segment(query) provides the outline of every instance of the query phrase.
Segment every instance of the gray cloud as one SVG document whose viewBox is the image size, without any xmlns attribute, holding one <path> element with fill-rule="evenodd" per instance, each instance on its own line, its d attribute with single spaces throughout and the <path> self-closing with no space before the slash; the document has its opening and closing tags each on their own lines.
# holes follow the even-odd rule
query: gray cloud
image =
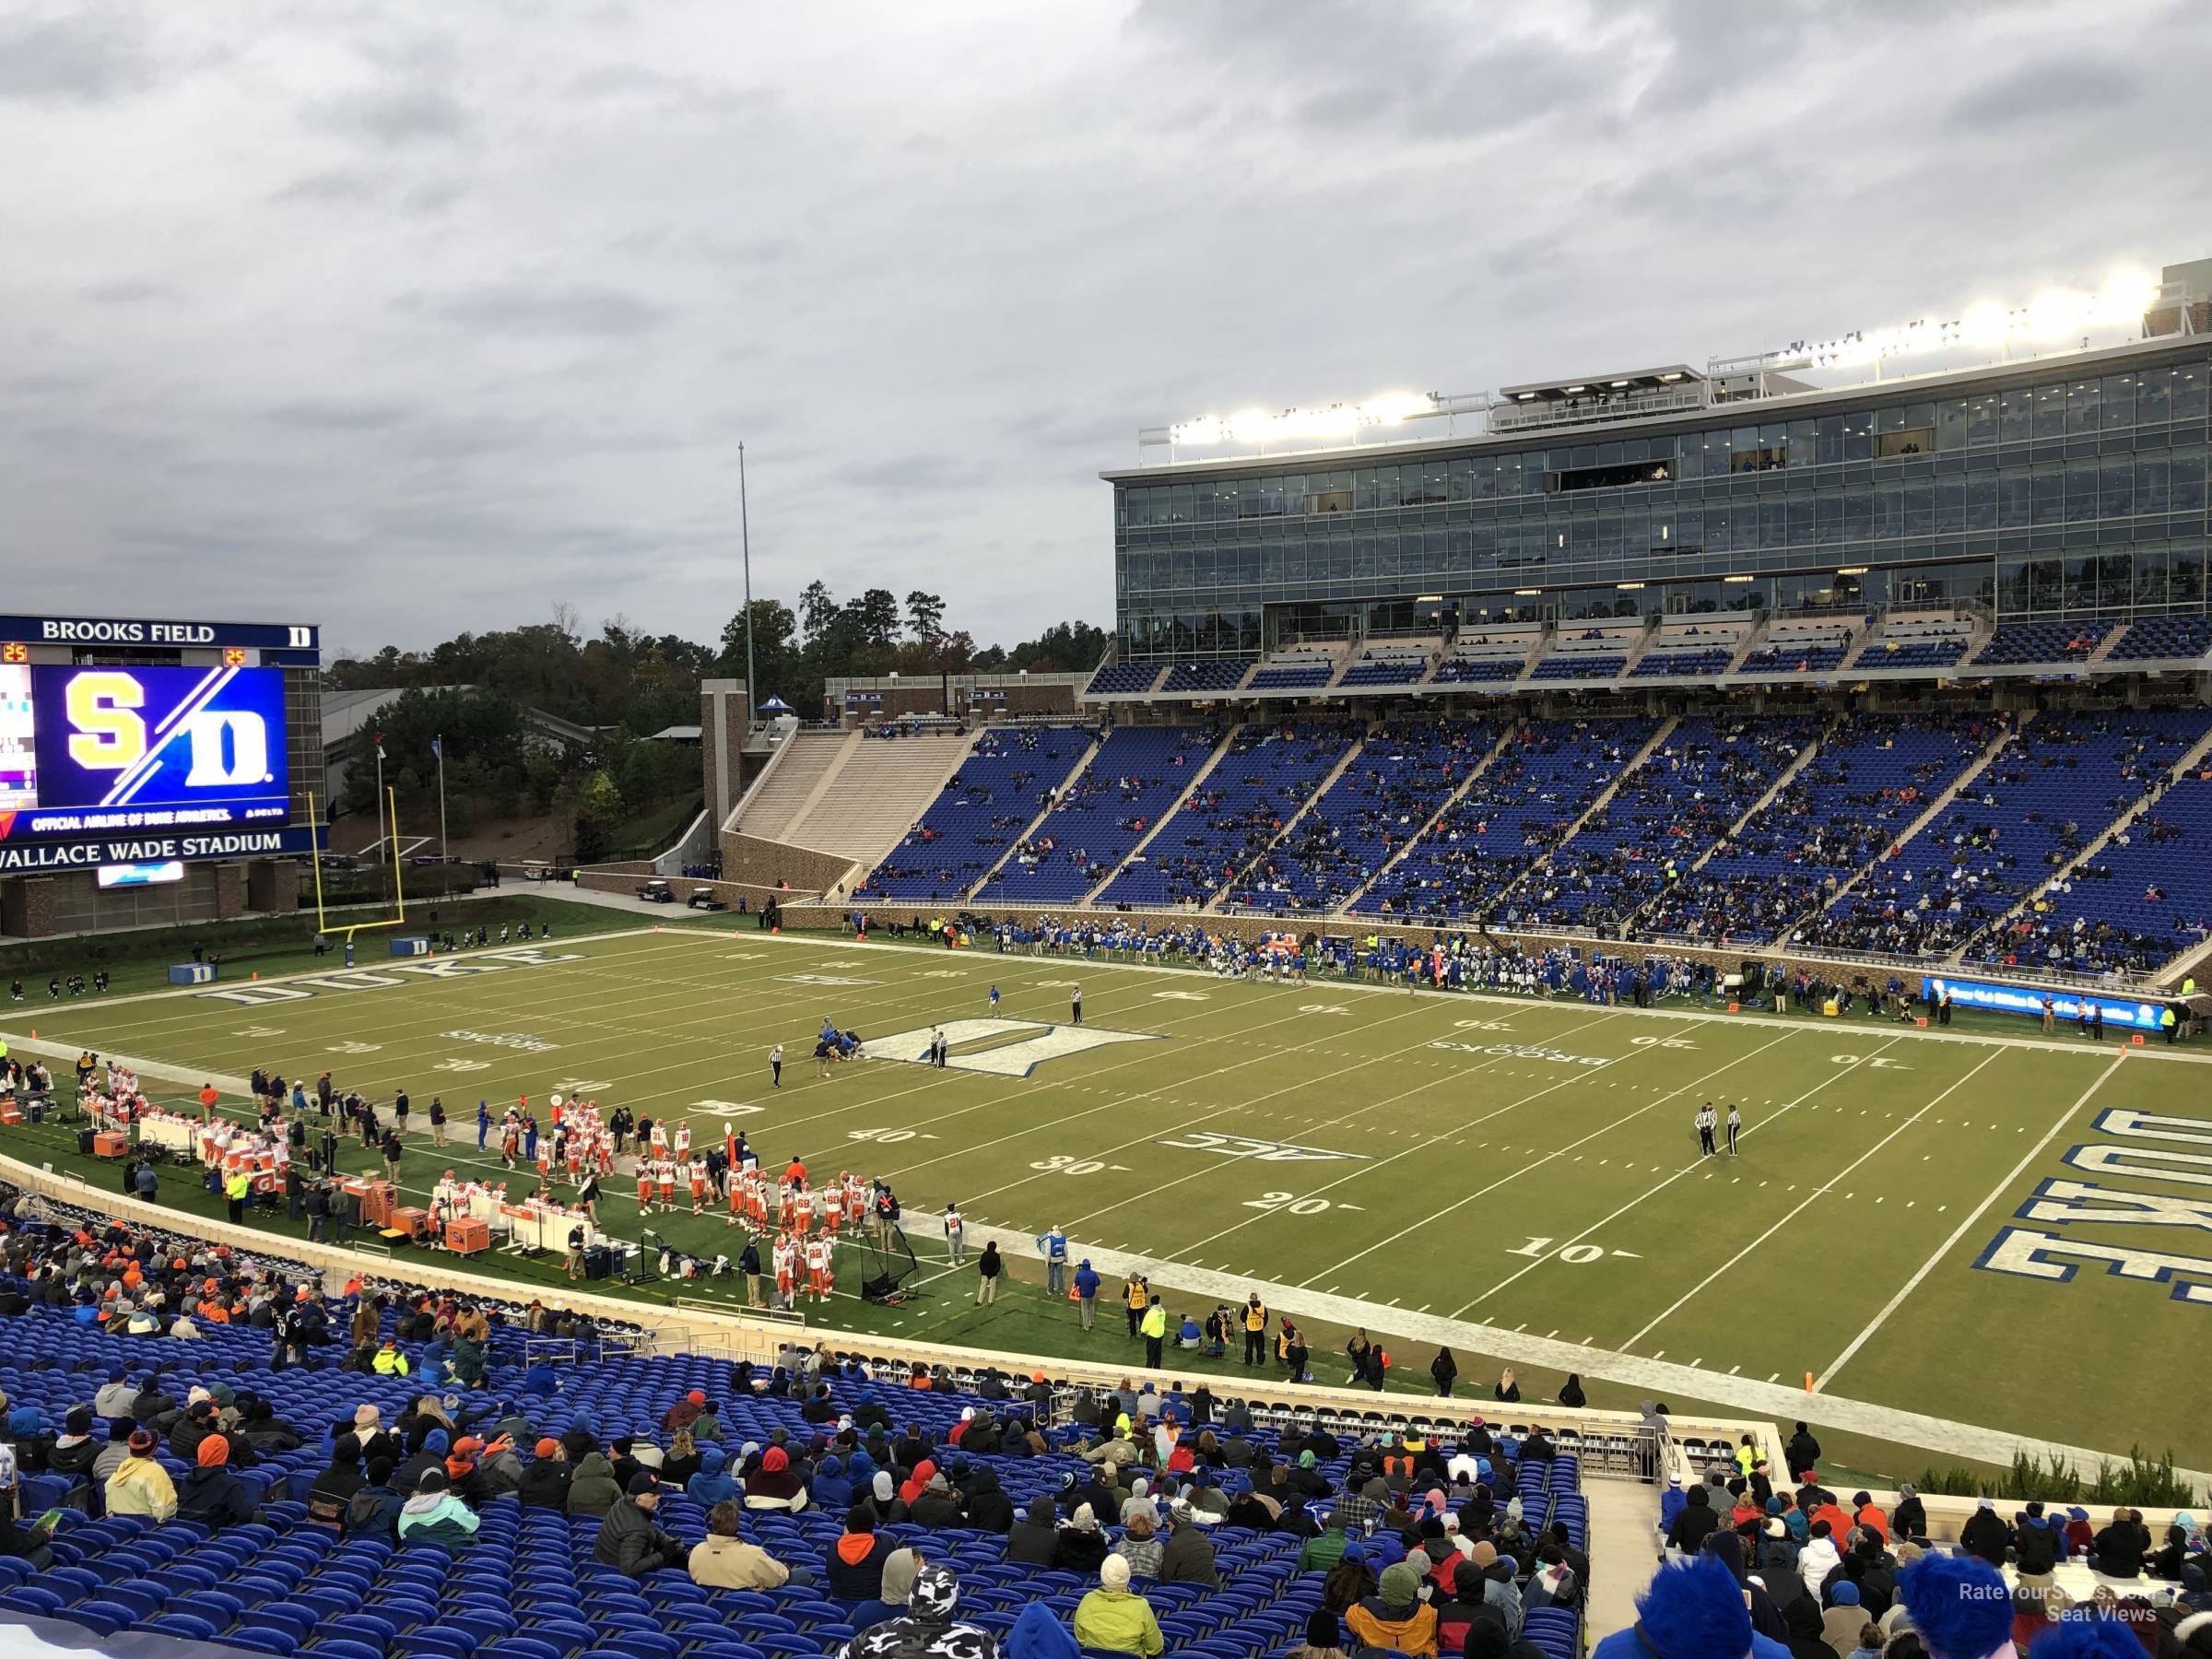
<svg viewBox="0 0 2212 1659">
<path fill-rule="evenodd" d="M 2123 112 L 2138 91 L 2142 77 L 2136 69 L 2112 58 L 2076 53 L 2025 64 L 1965 93 L 1950 107 L 1948 124 L 1955 129 L 1998 130 L 2083 112 Z"/>
<path fill-rule="evenodd" d="M 667 308 L 632 292 L 589 284 L 542 286 L 514 281 L 488 284 L 456 292 L 435 295 L 408 294 L 394 302 L 400 310 L 419 310 L 440 319 L 489 335 L 618 336 L 642 333 L 657 327 L 669 317 Z"/>
<path fill-rule="evenodd" d="M 134 6 L 117 5 L 54 8 L 49 17 L 0 18 L 0 98 L 84 103 L 103 102 L 147 89 L 154 80 L 153 64 L 142 19 Z"/>
<path fill-rule="evenodd" d="M 2133 158 L 2194 153 L 2212 7 L 2130 0 L 2122 31 L 2089 0 L 1991 0 L 1901 13 L 1809 0 L 1088 0 L 915 9 L 867 0 L 834 19 L 681 0 L 559 13 L 512 1 L 146 9 L 25 0 L 0 18 L 0 153 L 9 156 L 9 233 L 41 258 L 0 262 L 0 483 L 11 543 L 45 550 L 10 576 L 17 608 L 66 608 L 117 573 L 147 608 L 320 618 L 364 649 L 538 618 L 548 598 L 710 639 L 735 606 L 736 441 L 746 441 L 756 590 L 791 599 L 806 582 L 945 592 L 957 626 L 1010 641 L 1066 616 L 1112 617 L 1112 498 L 1095 472 L 1135 462 L 1135 429 L 1202 412 L 1487 384 L 1725 353 L 2211 254 L 2212 179 Z"/>
</svg>

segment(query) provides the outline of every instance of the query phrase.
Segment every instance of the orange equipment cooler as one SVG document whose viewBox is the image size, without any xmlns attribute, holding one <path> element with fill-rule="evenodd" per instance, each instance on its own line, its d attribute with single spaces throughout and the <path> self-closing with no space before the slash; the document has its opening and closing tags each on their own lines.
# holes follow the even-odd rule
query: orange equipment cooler
<svg viewBox="0 0 2212 1659">
<path fill-rule="evenodd" d="M 471 1254 L 488 1250 L 490 1243 L 489 1225 L 482 1219 L 470 1218 L 451 1220 L 446 1227 L 446 1247 L 458 1253 Z"/>
<path fill-rule="evenodd" d="M 428 1210 L 418 1206 L 400 1206 L 394 1209 L 392 1226 L 414 1240 L 419 1240 L 431 1233 L 432 1230 Z"/>
<path fill-rule="evenodd" d="M 105 1159 L 123 1158 L 128 1156 L 130 1142 L 127 1132 L 115 1130 L 103 1130 L 95 1134 L 93 1147 L 95 1156 Z"/>
<path fill-rule="evenodd" d="M 371 1181 L 363 1183 L 361 1198 L 361 1221 L 387 1229 L 394 1226 L 397 1197 L 394 1183 L 383 1181 Z"/>
</svg>

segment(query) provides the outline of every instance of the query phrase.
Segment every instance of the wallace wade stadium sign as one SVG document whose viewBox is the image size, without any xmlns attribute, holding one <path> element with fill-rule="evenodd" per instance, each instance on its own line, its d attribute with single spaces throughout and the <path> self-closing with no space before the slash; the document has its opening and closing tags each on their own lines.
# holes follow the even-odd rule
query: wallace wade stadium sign
<svg viewBox="0 0 2212 1659">
<path fill-rule="evenodd" d="M 21 875 L 92 868 L 101 865 L 286 855 L 306 852 L 318 843 L 316 831 L 300 828 L 213 831 L 196 834 L 152 834 L 65 843 L 0 844 L 0 875 Z"/>
</svg>

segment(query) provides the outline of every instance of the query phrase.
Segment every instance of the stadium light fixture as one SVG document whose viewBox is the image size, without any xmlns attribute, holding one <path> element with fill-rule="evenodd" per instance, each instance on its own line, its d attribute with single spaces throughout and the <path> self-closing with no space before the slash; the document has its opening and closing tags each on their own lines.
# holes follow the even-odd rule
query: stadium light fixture
<svg viewBox="0 0 2212 1659">
<path fill-rule="evenodd" d="M 1628 592 L 1642 590 L 1646 584 L 1641 582 L 1630 582 L 1617 584 L 1617 591 Z"/>
<path fill-rule="evenodd" d="M 1862 576 L 1867 573 L 1868 567 L 1857 566 L 1840 568 L 1836 574 L 1840 576 L 1853 577 Z"/>
<path fill-rule="evenodd" d="M 1853 332 L 1826 340 L 1795 343 L 1783 355 L 1801 359 L 1814 368 L 1849 368 L 1879 363 L 1896 358 L 1961 347 L 1994 348 L 2123 326 L 2136 326 L 2157 293 L 2157 283 L 2144 272 L 2117 272 L 2098 291 L 2053 290 L 2022 306 L 2007 307 L 1985 300 L 1950 320 L 1922 318 L 1901 324 Z"/>
<path fill-rule="evenodd" d="M 1168 435 L 1173 444 L 1203 446 L 1232 442 L 1256 444 L 1290 440 L 1354 438 L 1365 429 L 1394 426 L 1407 419 L 1439 412 L 1439 400 L 1432 394 L 1393 393 L 1353 404 L 1338 404 L 1317 409 L 1292 408 L 1272 413 L 1257 410 L 1240 411 L 1226 417 L 1202 417 L 1171 425 Z"/>
<path fill-rule="evenodd" d="M 1755 579 L 1752 575 L 1743 574 L 1724 576 L 1724 581 L 1728 583 L 1751 583 Z"/>
<path fill-rule="evenodd" d="M 1539 589 L 1521 589 L 1515 591 L 1515 596 L 1539 596 L 1543 591 Z"/>
</svg>

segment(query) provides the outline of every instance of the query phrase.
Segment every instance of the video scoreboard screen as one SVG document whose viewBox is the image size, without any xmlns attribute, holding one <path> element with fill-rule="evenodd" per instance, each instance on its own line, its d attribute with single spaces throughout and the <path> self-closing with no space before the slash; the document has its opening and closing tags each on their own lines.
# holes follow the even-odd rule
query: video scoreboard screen
<svg viewBox="0 0 2212 1659">
<path fill-rule="evenodd" d="M 193 827 L 283 823 L 288 817 L 282 670 L 260 667 L 86 666 L 0 664 L 0 841 L 96 836 Z"/>
</svg>

